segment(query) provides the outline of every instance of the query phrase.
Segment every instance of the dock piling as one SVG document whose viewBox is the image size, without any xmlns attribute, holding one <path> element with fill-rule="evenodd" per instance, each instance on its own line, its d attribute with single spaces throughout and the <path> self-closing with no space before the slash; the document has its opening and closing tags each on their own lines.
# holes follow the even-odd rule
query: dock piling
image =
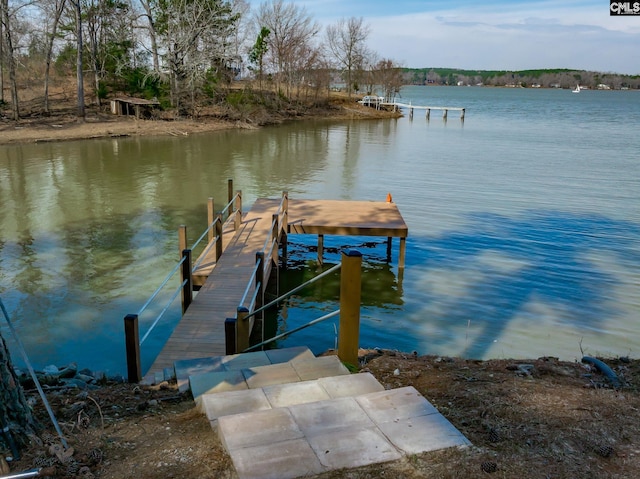
<svg viewBox="0 0 640 479">
<path fill-rule="evenodd" d="M 356 366 L 358 365 L 359 332 L 360 322 L 361 287 L 361 278 L 362 254 L 358 251 L 352 250 L 342 254 L 342 261 L 340 285 L 340 317 L 338 343 L 338 356 L 342 362 Z"/>
<path fill-rule="evenodd" d="M 127 370 L 128 383 L 136 383 L 140 382 L 142 378 L 140 354 L 139 327 L 138 314 L 127 314 L 124 318 L 126 354 Z"/>
</svg>

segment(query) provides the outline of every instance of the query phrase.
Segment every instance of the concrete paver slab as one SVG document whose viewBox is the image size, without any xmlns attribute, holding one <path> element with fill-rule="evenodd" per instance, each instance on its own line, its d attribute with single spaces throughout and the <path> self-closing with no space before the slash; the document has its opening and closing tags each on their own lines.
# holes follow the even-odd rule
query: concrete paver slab
<svg viewBox="0 0 640 479">
<path fill-rule="evenodd" d="M 296 372 L 291 363 L 281 363 L 255 367 L 241 370 L 250 389 L 251 388 L 258 388 L 276 384 L 280 384 L 300 381 L 300 377 Z"/>
<path fill-rule="evenodd" d="M 321 378 L 316 381 L 325 389 L 331 398 L 352 397 L 374 392 L 384 391 L 384 388 L 371 373 L 361 373 Z"/>
<path fill-rule="evenodd" d="M 206 394 L 199 397 L 199 406 L 201 411 L 206 415 L 210 422 L 216 420 L 220 417 L 249 412 L 271 409 L 271 405 L 262 389 L 251 389 L 247 390 L 221 392 L 216 394 Z"/>
<path fill-rule="evenodd" d="M 317 381 L 305 381 L 296 383 L 274 385 L 263 388 L 264 393 L 272 407 L 284 407 L 293 405 L 325 400 L 332 399 L 326 391 Z"/>
<path fill-rule="evenodd" d="M 264 351 L 254 351 L 256 352 L 242 353 L 232 355 L 222 356 L 222 363 L 225 369 L 226 370 L 238 370 L 255 367 L 268 365 L 272 363 L 267 355 Z"/>
<path fill-rule="evenodd" d="M 471 446 L 471 444 L 449 421 L 440 414 L 428 415 L 379 424 L 378 427 L 395 446 L 406 454 L 415 454 L 453 447 Z"/>
<path fill-rule="evenodd" d="M 306 437 L 329 433 L 347 428 L 359 428 L 374 427 L 374 424 L 367 415 L 353 398 L 341 398 L 332 400 L 291 406 L 288 408 Z"/>
<path fill-rule="evenodd" d="M 186 391 L 189 387 L 189 377 L 194 375 L 212 372 L 220 372 L 224 371 L 221 357 L 211 357 L 205 358 L 191 359 L 176 361 L 174 365 L 178 388 L 182 392 Z"/>
<path fill-rule="evenodd" d="M 301 380 L 308 380 L 317 379 L 323 377 L 343 375 L 347 375 L 350 374 L 348 370 L 341 362 L 338 357 L 333 355 L 331 356 L 324 356 L 306 360 L 296 360 L 291 363 L 298 374 Z"/>
<path fill-rule="evenodd" d="M 235 449 L 279 443 L 283 441 L 302 438 L 303 434 L 287 407 L 221 417 L 218 420 L 218 433 L 221 440 L 229 452 Z M 276 454 L 277 448 L 272 453 Z"/>
<path fill-rule="evenodd" d="M 239 479 L 290 479 L 317 475 L 325 471 L 310 445 L 303 439 L 295 439 L 278 443 L 230 450 L 230 455 L 236 469 Z"/>
<path fill-rule="evenodd" d="M 226 371 L 224 372 L 215 372 L 195 375 L 189 378 L 190 385 L 193 397 L 196 399 L 203 394 L 210 394 L 218 392 L 238 390 L 249 389 L 241 371 Z"/>
<path fill-rule="evenodd" d="M 265 353 L 272 364 L 282 363 L 292 361 L 311 359 L 315 357 L 309 348 L 305 346 L 297 346 L 299 347 L 294 347 L 279 349 L 267 350 Z"/>
<path fill-rule="evenodd" d="M 320 462 L 330 470 L 344 468 L 349 468 L 400 459 L 402 456 L 386 438 L 375 428 L 345 428 L 345 429 L 307 438 L 311 447 L 315 452 Z"/>
<path fill-rule="evenodd" d="M 436 414 L 439 412 L 414 388 L 410 386 L 397 389 L 387 390 L 358 397 L 356 399 L 369 416 L 378 424 L 431 414 Z"/>
</svg>

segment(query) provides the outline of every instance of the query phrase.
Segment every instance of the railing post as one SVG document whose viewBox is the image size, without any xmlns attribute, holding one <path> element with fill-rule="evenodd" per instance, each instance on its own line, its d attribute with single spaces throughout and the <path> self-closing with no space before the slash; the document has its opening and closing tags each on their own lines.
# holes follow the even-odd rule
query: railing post
<svg viewBox="0 0 640 479">
<path fill-rule="evenodd" d="M 214 221 L 215 217 L 214 208 L 214 198 L 210 197 L 207 204 L 208 206 L 207 224 L 208 234 L 208 241 L 210 244 L 214 237 L 214 233 L 212 225 Z"/>
<path fill-rule="evenodd" d="M 264 252 L 256 252 L 256 262 L 257 266 L 255 282 L 255 286 L 257 290 L 256 297 L 255 309 L 262 307 L 264 303 L 264 293 L 266 289 L 264 270 L 265 268 L 265 259 Z M 262 320 L 262 329 L 264 334 L 264 311 L 263 311 L 254 316 L 255 320 L 259 319 Z M 264 340 L 264 337 L 261 339 Z"/>
<path fill-rule="evenodd" d="M 281 235 L 282 263 L 284 268 L 286 268 L 287 257 L 288 229 L 288 192 L 284 190 L 283 195 L 283 212 L 281 228 Z"/>
<path fill-rule="evenodd" d="M 139 331 L 138 320 L 138 314 L 127 314 L 124 318 L 126 354 L 127 368 L 128 383 L 136 383 L 141 381 L 142 377 L 141 369 Z"/>
<path fill-rule="evenodd" d="M 179 248 L 180 255 L 182 255 L 182 253 L 186 248 L 187 250 L 187 227 L 184 225 L 180 225 L 178 230 Z"/>
<path fill-rule="evenodd" d="M 249 347 L 250 323 L 249 319 L 247 317 L 250 311 L 245 307 L 241 306 L 237 308 L 236 333 L 236 353 L 240 353 Z"/>
<path fill-rule="evenodd" d="M 218 214 L 217 219 L 215 225 L 216 247 L 215 257 L 216 263 L 217 263 L 222 254 L 223 250 L 223 219 L 222 214 Z"/>
<path fill-rule="evenodd" d="M 185 249 L 181 252 L 184 259 L 181 269 L 181 282 L 186 282 L 182 289 L 182 313 L 184 314 L 191 303 L 193 298 L 193 279 L 192 274 L 191 251 L 190 249 Z"/>
<path fill-rule="evenodd" d="M 235 198 L 235 204 L 234 211 L 235 209 L 234 226 L 234 230 L 238 230 L 240 227 L 242 216 L 242 194 L 241 190 L 237 190 Z"/>
<path fill-rule="evenodd" d="M 359 332 L 360 320 L 361 290 L 361 274 L 362 256 L 359 251 L 352 250 L 342 254 L 341 280 L 340 283 L 340 319 L 338 343 L 338 356 L 342 362 L 356 366 L 358 365 Z"/>
<path fill-rule="evenodd" d="M 276 246 L 272 248 L 272 253 L 270 258 L 269 258 L 272 262 L 272 266 L 277 267 L 279 262 L 278 258 L 279 250 L 278 252 L 279 244 L 279 214 L 272 214 L 272 228 L 271 237 L 272 245 L 274 241 Z"/>
<path fill-rule="evenodd" d="M 224 323 L 225 329 L 225 354 L 228 355 L 236 354 L 236 318 L 226 318 Z"/>
</svg>

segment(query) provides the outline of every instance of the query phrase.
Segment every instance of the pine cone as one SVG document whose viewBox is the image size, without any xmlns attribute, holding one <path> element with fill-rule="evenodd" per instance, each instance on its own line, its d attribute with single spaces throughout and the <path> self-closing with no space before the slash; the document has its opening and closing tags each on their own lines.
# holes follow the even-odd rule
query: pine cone
<svg viewBox="0 0 640 479">
<path fill-rule="evenodd" d="M 497 471 L 497 464 L 494 462 L 486 461 L 481 464 L 481 470 L 484 472 L 488 473 L 492 473 Z"/>
</svg>

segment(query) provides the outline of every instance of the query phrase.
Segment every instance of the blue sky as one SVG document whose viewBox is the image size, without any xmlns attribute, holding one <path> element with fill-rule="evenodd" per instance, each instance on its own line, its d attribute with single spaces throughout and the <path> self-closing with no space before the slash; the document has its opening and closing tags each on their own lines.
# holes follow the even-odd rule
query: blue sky
<svg viewBox="0 0 640 479">
<path fill-rule="evenodd" d="M 491 0 L 487 1 L 456 0 L 446 1 L 416 0 L 293 0 L 322 25 L 334 23 L 341 18 L 362 17 L 371 28 L 368 44 L 380 57 L 393 59 L 408 67 L 447 67 L 475 69 L 517 70 L 543 68 L 569 68 L 632 74 L 640 74 L 640 16 L 610 16 L 608 0 L 542 0 L 520 1 Z M 251 0 L 252 5 L 259 5 L 261 1 Z"/>
</svg>

